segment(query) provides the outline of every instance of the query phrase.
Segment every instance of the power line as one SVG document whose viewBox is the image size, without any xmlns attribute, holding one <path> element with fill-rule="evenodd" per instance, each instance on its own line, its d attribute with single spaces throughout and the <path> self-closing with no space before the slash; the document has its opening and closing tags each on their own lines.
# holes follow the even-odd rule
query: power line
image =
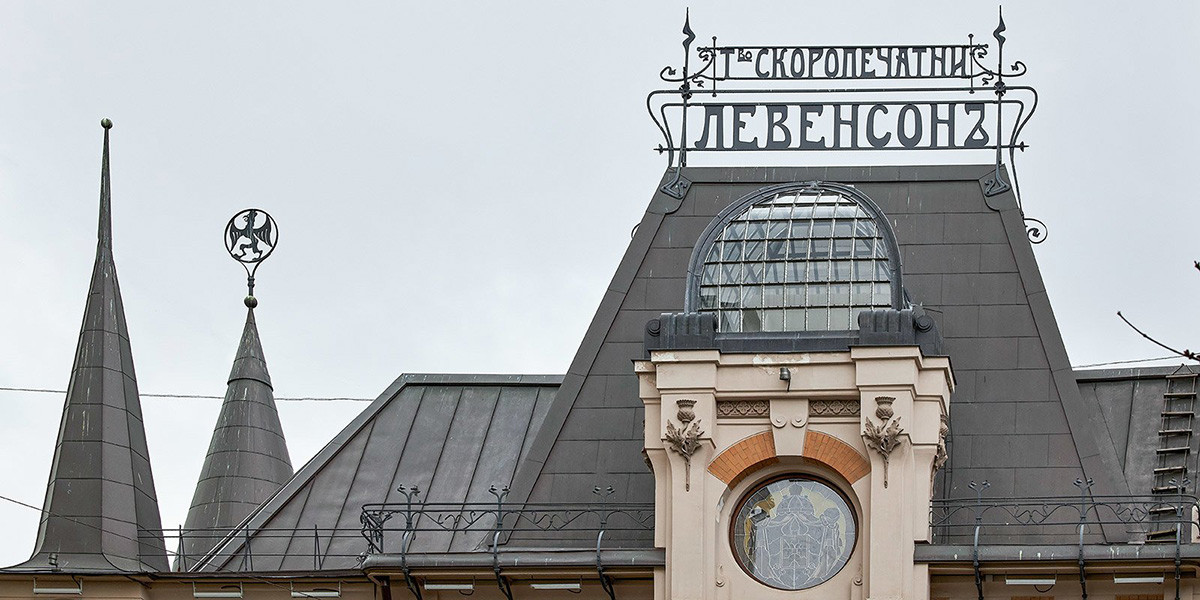
<svg viewBox="0 0 1200 600">
<path fill-rule="evenodd" d="M 70 521 L 96 530 L 101 532 L 119 537 L 136 543 L 140 546 L 147 542 L 77 519 L 57 514 L 18 500 L 0 494 L 0 500 L 8 501 L 19 506 L 31 509 L 46 515 Z M 292 593 L 294 598 L 297 595 L 308 598 L 317 598 L 311 594 L 278 584 L 267 579 L 242 572 L 217 569 L 217 572 L 228 573 L 233 576 L 248 579 L 275 587 Z M 164 535 L 164 551 L 166 555 L 178 558 L 180 554 L 167 548 Z M 141 560 L 136 558 L 120 557 L 129 560 Z M 161 530 L 160 535 L 165 534 L 165 530 Z"/>
<path fill-rule="evenodd" d="M 1128 364 L 1149 362 L 1180 358 L 1176 355 L 1171 355 L 1162 357 L 1154 358 L 1138 359 L 1106 362 L 1081 365 L 1073 365 L 1072 368 L 1087 368 L 1105 366 L 1124 364 Z"/>
<path fill-rule="evenodd" d="M 283 397 L 275 396 L 275 401 L 302 402 L 337 402 L 341 401 L 354 402 L 371 402 L 375 400 L 371 398 L 337 397 Z M 209 399 L 222 400 L 225 396 L 190 394 L 172 394 L 164 393 L 160 394 L 146 393 L 140 393 L 139 397 L 148 398 L 189 399 Z M 7 387 L 0 386 L 0 391 L 65 394 L 67 390 L 61 390 L 42 388 Z"/>
</svg>

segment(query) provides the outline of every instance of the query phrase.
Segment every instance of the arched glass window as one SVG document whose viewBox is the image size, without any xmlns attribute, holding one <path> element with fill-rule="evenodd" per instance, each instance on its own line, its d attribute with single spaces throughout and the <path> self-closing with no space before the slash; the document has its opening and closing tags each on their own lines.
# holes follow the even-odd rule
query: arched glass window
<svg viewBox="0 0 1200 600">
<path fill-rule="evenodd" d="M 714 221 L 704 236 L 693 259 L 690 286 L 690 310 L 716 313 L 719 332 L 849 331 L 857 328 L 857 313 L 878 308 L 900 308 L 899 264 L 893 235 L 874 204 L 851 187 L 832 184 L 804 184 L 766 190 L 733 205 Z"/>
</svg>

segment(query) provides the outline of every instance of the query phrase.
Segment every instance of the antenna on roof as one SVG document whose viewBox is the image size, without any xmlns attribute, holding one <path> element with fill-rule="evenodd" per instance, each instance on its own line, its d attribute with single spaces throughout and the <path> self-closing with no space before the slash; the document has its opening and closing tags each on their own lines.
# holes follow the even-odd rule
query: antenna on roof
<svg viewBox="0 0 1200 600">
<path fill-rule="evenodd" d="M 244 301 L 247 307 L 252 309 L 257 306 L 257 300 L 254 295 L 255 275 L 258 265 L 271 254 L 277 245 L 278 231 L 275 220 L 267 212 L 260 209 L 251 208 L 240 211 L 231 218 L 225 229 L 225 243 L 228 253 L 243 266 L 247 274 L 248 294 Z"/>
</svg>

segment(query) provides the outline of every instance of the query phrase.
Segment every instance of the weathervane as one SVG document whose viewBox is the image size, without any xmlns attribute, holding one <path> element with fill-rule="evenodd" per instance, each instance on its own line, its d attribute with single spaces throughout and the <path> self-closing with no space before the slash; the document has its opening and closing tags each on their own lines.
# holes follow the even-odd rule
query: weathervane
<svg viewBox="0 0 1200 600">
<path fill-rule="evenodd" d="M 266 211 L 251 208 L 240 211 L 230 219 L 225 229 L 225 244 L 230 256 L 241 263 L 247 274 L 248 295 L 245 299 L 246 307 L 253 308 L 257 307 L 257 300 L 254 296 L 255 274 L 259 264 L 271 254 L 277 245 L 278 229 L 274 220 Z"/>
</svg>

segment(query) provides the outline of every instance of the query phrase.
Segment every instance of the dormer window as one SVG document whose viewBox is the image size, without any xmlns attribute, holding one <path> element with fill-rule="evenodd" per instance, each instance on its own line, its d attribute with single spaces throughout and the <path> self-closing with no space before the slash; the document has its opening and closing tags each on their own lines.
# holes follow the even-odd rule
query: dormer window
<svg viewBox="0 0 1200 600">
<path fill-rule="evenodd" d="M 866 197 L 849 186 L 815 183 L 778 187 L 756 193 L 726 209 L 707 230 L 693 258 L 689 299 L 691 310 L 716 314 L 719 332 L 734 333 L 822 331 L 846 331 L 857 329 L 857 313 L 878 308 L 900 308 L 899 263 L 894 239 L 878 208 Z"/>
</svg>

